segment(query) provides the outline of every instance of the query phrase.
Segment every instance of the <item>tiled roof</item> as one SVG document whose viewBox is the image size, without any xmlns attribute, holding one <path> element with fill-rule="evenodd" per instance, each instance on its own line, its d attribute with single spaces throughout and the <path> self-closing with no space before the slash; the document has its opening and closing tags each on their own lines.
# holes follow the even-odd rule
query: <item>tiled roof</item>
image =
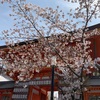
<svg viewBox="0 0 100 100">
<path fill-rule="evenodd" d="M 85 84 L 87 86 L 100 86 L 100 76 L 96 77 L 93 77 L 89 78 Z"/>
<path fill-rule="evenodd" d="M 5 89 L 9 88 L 13 88 L 14 86 L 14 82 L 11 78 L 6 75 L 0 75 L 0 89 L 4 89 L 7 88 Z"/>
<path fill-rule="evenodd" d="M 31 42 L 33 42 L 38 43 L 38 39 L 32 39 L 34 40 L 20 42 L 21 43 L 15 43 L 15 47 L 17 45 L 25 45 Z M 100 28 L 100 23 L 92 26 L 86 27 L 90 30 L 87 31 L 93 30 L 97 28 Z M 8 48 L 7 47 L 7 45 L 2 45 L 1 47 L 0 45 L 0 49 Z M 50 36 L 46 37 L 47 38 Z"/>
<path fill-rule="evenodd" d="M 3 82 L 8 81 L 13 81 L 13 79 L 12 79 L 6 75 L 2 75 L 1 73 L 0 78 L 0 82 L 5 81 Z"/>
</svg>

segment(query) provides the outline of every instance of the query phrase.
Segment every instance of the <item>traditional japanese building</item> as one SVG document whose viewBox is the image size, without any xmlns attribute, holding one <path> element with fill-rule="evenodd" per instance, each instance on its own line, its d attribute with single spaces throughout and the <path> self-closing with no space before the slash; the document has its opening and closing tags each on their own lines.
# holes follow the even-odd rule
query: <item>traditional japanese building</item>
<svg viewBox="0 0 100 100">
<path fill-rule="evenodd" d="M 3 77 L 1 82 L 0 80 L 0 100 L 49 100 L 49 92 L 51 89 L 51 68 L 47 68 L 45 69 L 44 69 L 38 73 L 36 72 L 34 76 L 34 79 L 29 81 L 24 81 L 26 82 L 21 81 L 17 83 L 17 82 L 15 83 L 12 79 L 7 76 L 6 77 L 5 79 L 3 74 L 2 78 Z M 58 83 L 58 81 L 56 77 L 55 76 L 55 81 L 54 79 L 55 84 L 54 91 L 58 91 L 56 84 Z M 57 97 L 58 96 L 54 97 L 57 98 Z M 1 75 L 0 77 L 1 79 Z"/>
<path fill-rule="evenodd" d="M 32 77 L 30 81 L 23 81 L 17 82 L 18 78 L 17 75 L 20 73 L 16 72 L 11 78 L 6 77 L 7 81 L 4 81 L 0 82 L 0 100 L 48 100 L 48 92 L 51 91 L 51 76 L 52 72 L 50 67 L 45 67 L 47 68 L 43 68 L 40 72 L 35 71 L 33 76 Z M 99 61 L 97 66 L 99 70 L 97 70 L 90 68 L 91 69 L 93 73 L 90 74 L 86 82 L 85 81 L 84 96 L 84 100 L 100 100 L 100 66 Z M 90 48 L 92 49 L 91 55 L 93 59 L 97 57 L 100 57 L 100 35 L 96 36 L 93 36 L 90 38 L 91 44 Z M 5 52 L 4 54 L 0 55 L 0 58 L 3 59 L 2 55 L 3 56 L 4 56 L 8 53 L 9 49 L 9 47 L 5 46 L 1 46 L 0 48 L 0 52 L 4 50 Z M 55 86 L 54 84 L 54 89 L 55 91 L 59 91 L 57 84 L 59 84 L 59 80 L 55 74 L 54 80 Z M 100 24 L 99 24 L 89 27 L 89 31 L 87 32 L 93 31 L 91 30 L 98 29 L 96 30 L 100 31 Z M 20 46 L 27 44 L 24 42 L 19 43 Z M 36 44 L 36 42 L 39 40 L 34 40 Z M 5 74 L 8 75 L 9 75 L 9 72 Z M 56 67 L 55 70 L 56 71 L 58 71 Z M 4 76 L 5 78 L 5 75 L 3 75 Z"/>
<path fill-rule="evenodd" d="M 89 78 L 85 84 L 84 93 L 84 100 L 100 100 L 100 74 L 97 76 L 93 76 Z"/>
<path fill-rule="evenodd" d="M 0 100 L 11 100 L 12 99 L 13 91 L 15 83 L 14 80 L 13 80 L 7 76 L 2 74 L 0 76 Z"/>
</svg>

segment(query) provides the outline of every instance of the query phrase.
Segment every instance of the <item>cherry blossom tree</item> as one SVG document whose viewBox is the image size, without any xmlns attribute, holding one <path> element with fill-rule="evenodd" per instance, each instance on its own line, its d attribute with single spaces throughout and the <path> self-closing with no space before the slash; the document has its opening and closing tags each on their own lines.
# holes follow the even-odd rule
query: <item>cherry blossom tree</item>
<svg viewBox="0 0 100 100">
<path fill-rule="evenodd" d="M 1 0 L 1 3 L 9 2 L 10 4 L 11 0 Z"/>
<path fill-rule="evenodd" d="M 2 55 L 2 64 L 6 66 L 6 70 L 12 78 L 17 71 L 18 75 L 17 78 L 22 81 L 29 80 L 33 78 L 34 74 L 34 70 L 38 71 L 42 69 L 44 67 L 50 67 L 52 62 L 51 58 L 55 56 L 56 58 L 56 65 L 61 72 L 62 73 L 55 72 L 59 77 L 63 77 L 63 81 L 65 85 L 61 88 L 58 86 L 60 90 L 61 90 L 63 95 L 60 100 L 72 100 L 75 96 L 75 94 L 79 93 L 80 95 L 80 100 L 83 100 L 83 93 L 85 78 L 84 78 L 87 73 L 91 73 L 90 67 L 95 67 L 93 68 L 97 69 L 96 64 L 98 64 L 97 61 L 100 61 L 100 59 L 95 60 L 91 57 L 90 52 L 92 52 L 90 48 L 91 43 L 92 42 L 88 39 L 95 35 L 100 35 L 100 32 L 96 29 L 88 33 L 88 24 L 93 18 L 97 18 L 100 17 L 100 1 L 98 0 L 66 0 L 63 2 L 67 3 L 69 2 L 73 4 L 76 3 L 79 5 L 74 9 L 70 9 L 69 13 L 62 10 L 61 10 L 59 6 L 58 6 L 54 9 L 50 7 L 42 8 L 34 4 L 25 2 L 25 0 L 14 0 L 10 1 L 10 8 L 11 8 L 13 12 L 13 13 L 9 15 L 14 18 L 15 24 L 14 23 L 14 28 L 9 30 L 5 30 L 2 32 L 6 41 L 6 46 L 7 44 L 8 48 L 6 51 L 2 51 L 1 50 L 0 55 Z"/>
</svg>

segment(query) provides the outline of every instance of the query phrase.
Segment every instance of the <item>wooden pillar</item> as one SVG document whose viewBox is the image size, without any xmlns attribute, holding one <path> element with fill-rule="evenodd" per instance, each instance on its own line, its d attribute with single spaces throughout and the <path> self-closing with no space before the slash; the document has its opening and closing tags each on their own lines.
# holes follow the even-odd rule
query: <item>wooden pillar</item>
<svg viewBox="0 0 100 100">
<path fill-rule="evenodd" d="M 2 100 L 2 93 L 0 91 L 0 100 Z"/>
<path fill-rule="evenodd" d="M 40 93 L 39 89 L 35 88 L 34 86 L 30 86 L 28 97 L 28 100 L 40 100 L 41 98 L 40 97 Z M 36 93 L 35 94 L 35 92 L 36 92 Z"/>
</svg>

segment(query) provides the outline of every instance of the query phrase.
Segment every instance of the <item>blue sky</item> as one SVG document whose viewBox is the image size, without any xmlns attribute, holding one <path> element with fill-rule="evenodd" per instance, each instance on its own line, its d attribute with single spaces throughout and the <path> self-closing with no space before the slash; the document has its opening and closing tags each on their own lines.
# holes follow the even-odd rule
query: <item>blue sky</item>
<svg viewBox="0 0 100 100">
<path fill-rule="evenodd" d="M 6 30 L 13 27 L 13 23 L 14 23 L 12 19 L 9 15 L 10 12 L 11 14 L 11 9 L 10 9 L 8 4 L 7 3 L 1 4 L 0 5 L 0 35 L 2 31 L 5 30 Z M 60 9 L 64 10 L 62 11 L 67 11 L 71 8 L 73 8 L 77 6 L 77 4 L 70 5 L 70 3 L 63 2 L 63 0 L 27 0 L 27 1 L 42 7 L 49 7 L 47 6 L 55 8 L 57 8 L 55 7 L 59 5 L 60 7 Z M 100 19 L 95 20 L 97 19 L 95 19 L 89 24 L 90 26 L 95 24 L 100 23 Z M 5 43 L 1 41 L 0 40 L 0 45 Z"/>
<path fill-rule="evenodd" d="M 2 4 L 0 4 L 0 32 L 5 29 L 9 29 L 9 28 L 13 27 L 13 23 L 14 23 L 12 19 L 9 15 L 10 12 L 11 14 L 11 9 L 10 9 L 8 4 L 6 3 Z M 56 8 L 57 5 L 61 5 L 62 10 L 63 8 L 64 10 L 65 6 L 62 1 L 62 0 L 57 1 L 59 0 L 27 0 L 27 1 L 42 7 L 49 7 L 47 6 L 51 7 Z M 70 7 L 65 7 L 67 8 L 68 8 Z"/>
</svg>

